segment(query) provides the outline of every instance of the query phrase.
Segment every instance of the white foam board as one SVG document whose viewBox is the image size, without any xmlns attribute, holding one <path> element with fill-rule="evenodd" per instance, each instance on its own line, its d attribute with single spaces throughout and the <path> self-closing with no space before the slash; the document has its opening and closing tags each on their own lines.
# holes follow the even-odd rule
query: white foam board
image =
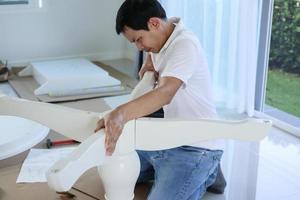
<svg viewBox="0 0 300 200">
<path fill-rule="evenodd" d="M 112 77 L 104 70 L 100 68 L 96 65 L 85 59 L 78 58 L 76 59 L 59 60 L 51 61 L 34 62 L 27 68 L 26 68 L 19 73 L 20 76 L 25 76 L 32 75 L 37 82 L 39 83 L 40 87 L 35 90 L 34 93 L 35 95 L 39 95 L 55 93 L 68 93 L 68 91 L 80 90 L 94 88 L 105 87 L 109 87 L 121 85 L 120 81 Z"/>
</svg>

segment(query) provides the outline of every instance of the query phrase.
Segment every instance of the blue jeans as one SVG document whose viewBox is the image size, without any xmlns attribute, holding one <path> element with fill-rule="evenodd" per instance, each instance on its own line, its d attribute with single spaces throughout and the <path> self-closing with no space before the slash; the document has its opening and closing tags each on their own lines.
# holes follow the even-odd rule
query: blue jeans
<svg viewBox="0 0 300 200">
<path fill-rule="evenodd" d="M 138 179 L 138 183 L 153 180 L 154 182 L 149 194 L 147 200 L 198 200 L 203 196 L 206 191 L 207 187 L 214 183 L 218 170 L 218 165 L 224 151 L 218 150 L 211 150 L 188 146 L 183 146 L 181 147 L 159 151 L 137 151 L 141 162 L 141 171 Z"/>
</svg>

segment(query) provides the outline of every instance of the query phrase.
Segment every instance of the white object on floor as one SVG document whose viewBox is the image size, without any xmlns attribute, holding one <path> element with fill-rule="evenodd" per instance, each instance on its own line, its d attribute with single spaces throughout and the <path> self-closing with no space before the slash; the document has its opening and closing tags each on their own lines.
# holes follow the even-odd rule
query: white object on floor
<svg viewBox="0 0 300 200">
<path fill-rule="evenodd" d="M 0 125 L 1 129 L 0 134 L 0 160 L 2 160 L 16 155 L 25 151 L 29 149 L 40 142 L 46 137 L 49 132 L 49 128 L 41 125 L 33 121 L 22 118 L 10 116 L 0 116 Z M 3 93 L 13 97 L 17 97 L 16 93 L 13 90 L 8 83 L 0 83 L 0 93 L 4 94 Z"/>
<path fill-rule="evenodd" d="M 67 147 L 69 148 L 49 149 L 31 149 L 28 155 L 23 164 L 19 175 L 16 182 L 19 183 L 26 183 L 43 182 L 47 182 L 46 175 L 46 173 L 49 169 L 55 162 L 68 156 L 75 148 L 76 147 Z"/>
<path fill-rule="evenodd" d="M 34 62 L 29 66 L 23 70 L 19 72 L 19 76 L 28 76 L 32 75 L 33 77 L 41 86 L 34 91 L 34 95 L 51 94 L 61 94 L 68 93 L 70 91 L 101 87 L 106 87 L 117 86 L 122 85 L 120 81 L 110 76 L 107 72 L 96 65 L 85 59 L 81 59 L 74 59 L 60 60 L 50 61 Z"/>
<path fill-rule="evenodd" d="M 1 129 L 0 134 L 0 160 L 8 158 L 18 154 L 25 151 L 29 149 L 43 140 L 47 136 L 49 132 L 49 128 L 41 125 L 33 121 L 17 117 L 9 116 L 0 116 L 0 125 Z"/>
</svg>

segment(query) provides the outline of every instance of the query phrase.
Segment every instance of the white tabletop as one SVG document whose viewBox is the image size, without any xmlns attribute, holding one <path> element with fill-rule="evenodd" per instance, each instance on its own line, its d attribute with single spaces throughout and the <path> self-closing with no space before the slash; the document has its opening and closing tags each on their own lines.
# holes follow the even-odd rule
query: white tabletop
<svg viewBox="0 0 300 200">
<path fill-rule="evenodd" d="M 0 116 L 0 160 L 16 155 L 31 148 L 32 147 L 37 144 L 45 138 L 49 132 L 50 129 L 35 122 L 21 118 L 9 116 Z M 5 93 L 6 95 L 13 96 L 17 97 L 16 93 L 13 90 L 8 83 L 0 83 L 0 93 Z"/>
</svg>

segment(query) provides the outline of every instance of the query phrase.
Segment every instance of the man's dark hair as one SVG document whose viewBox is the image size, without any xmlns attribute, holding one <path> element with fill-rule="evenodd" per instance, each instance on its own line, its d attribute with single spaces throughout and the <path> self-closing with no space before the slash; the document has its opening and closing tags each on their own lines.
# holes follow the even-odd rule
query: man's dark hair
<svg viewBox="0 0 300 200">
<path fill-rule="evenodd" d="M 149 30 L 148 27 L 148 22 L 151 17 L 157 17 L 162 19 L 166 19 L 166 13 L 162 6 L 161 5 L 157 0 L 126 0 L 121 6 L 118 11 L 116 19 L 116 30 L 117 34 L 119 34 L 124 31 L 124 27 L 127 26 L 133 29 L 134 30 Z"/>
</svg>

